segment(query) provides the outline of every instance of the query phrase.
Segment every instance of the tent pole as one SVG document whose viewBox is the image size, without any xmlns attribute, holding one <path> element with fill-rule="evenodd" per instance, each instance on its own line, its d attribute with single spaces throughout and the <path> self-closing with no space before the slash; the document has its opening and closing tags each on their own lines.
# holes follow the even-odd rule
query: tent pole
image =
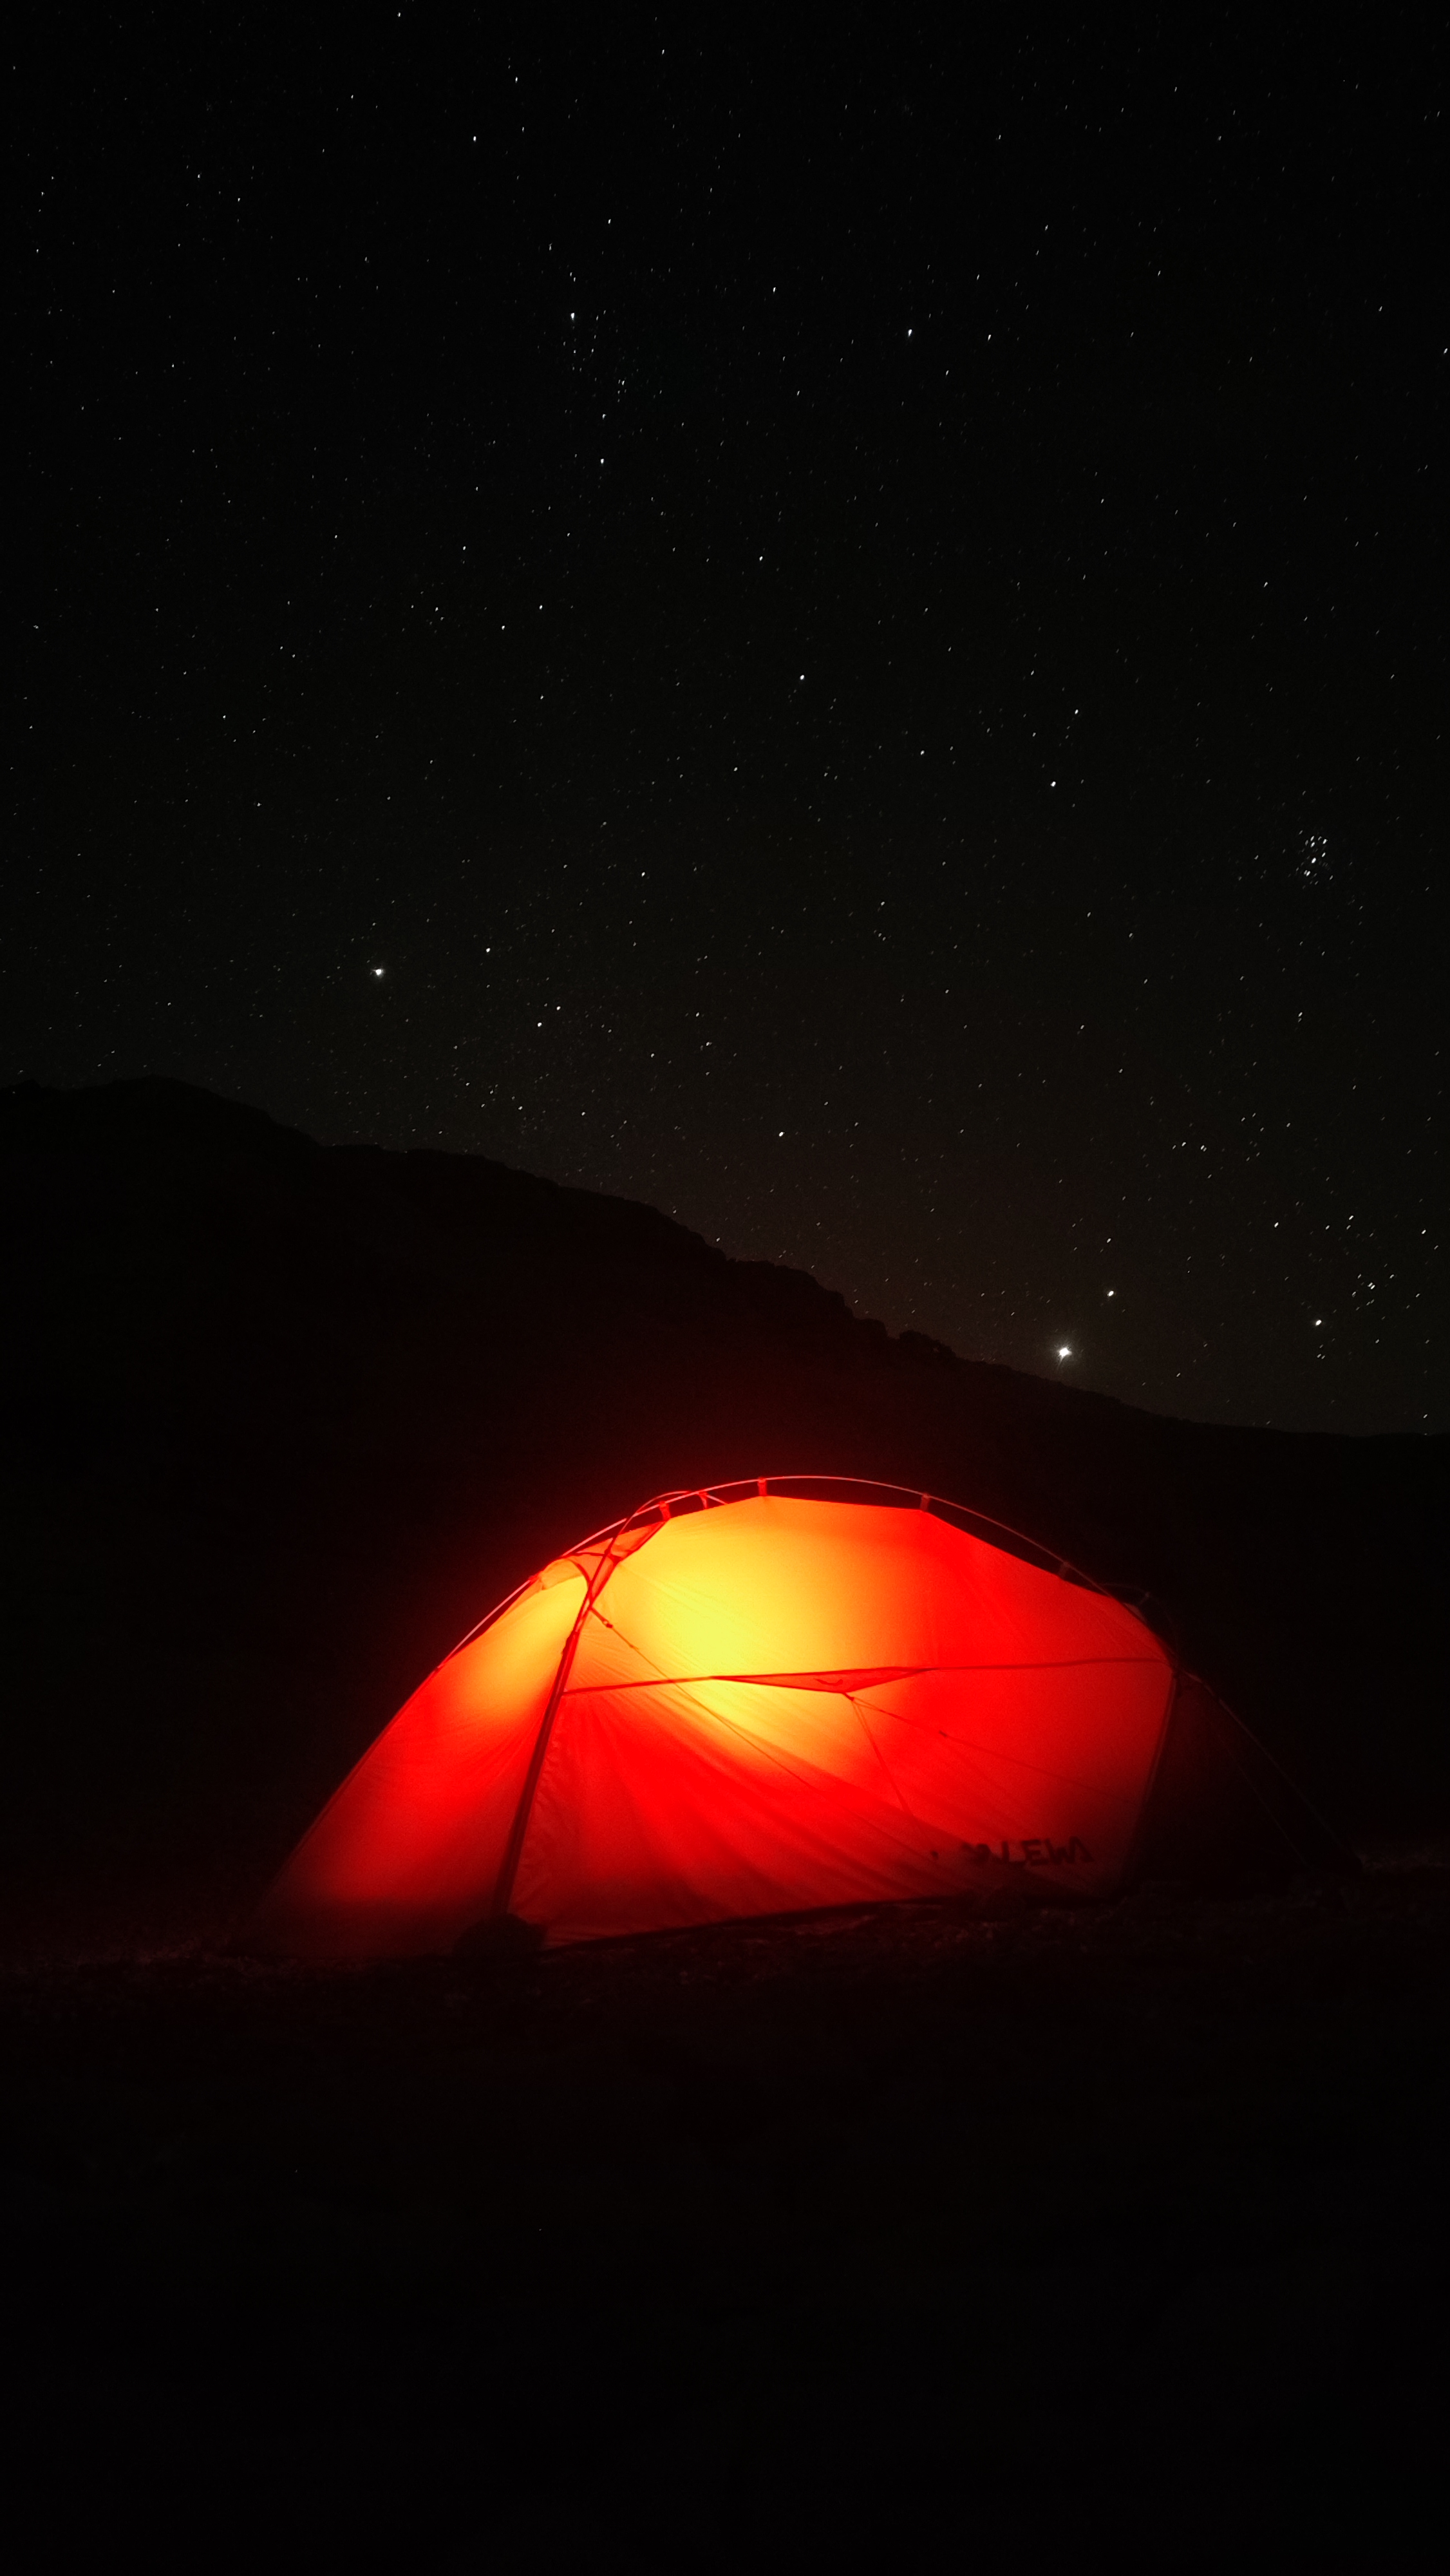
<svg viewBox="0 0 1450 2576">
<path fill-rule="evenodd" d="M 617 1562 L 616 1549 L 626 1530 L 622 1524 L 586 1586 L 586 1593 L 562 1651 L 551 1690 L 539 1727 L 498 1875 L 490 1911 L 491 1919 L 500 1919 L 507 1914 L 534 1799 L 557 1712 L 569 1678 L 586 1617 L 604 1587 Z"/>
</svg>

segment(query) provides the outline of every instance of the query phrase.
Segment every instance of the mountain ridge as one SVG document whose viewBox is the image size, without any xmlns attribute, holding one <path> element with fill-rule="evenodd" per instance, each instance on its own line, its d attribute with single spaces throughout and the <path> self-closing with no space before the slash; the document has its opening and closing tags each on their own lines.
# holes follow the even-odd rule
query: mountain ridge
<svg viewBox="0 0 1450 2576">
<path fill-rule="evenodd" d="M 659 1211 L 468 1156 L 318 1143 L 245 1104 L 162 1079 L 61 1092 L 27 1084 L 0 1095 L 0 1179 L 15 1247 L 4 1282 L 5 1513 L 11 1586 L 10 1803 L 0 1836 L 18 1881 L 131 1886 L 189 1879 L 216 1892 L 253 1886 L 424 1671 L 540 1561 L 660 1491 L 768 1472 L 853 1474 L 932 1491 L 1027 1533 L 1115 1589 L 1148 1596 L 1170 1642 L 1226 1695 L 1343 1831 L 1438 1824 L 1450 1807 L 1433 1608 L 1450 1520 L 1450 1442 L 1401 1434 L 1363 1438 L 1193 1424 L 887 1332 L 804 1272 L 733 1259 Z"/>
</svg>

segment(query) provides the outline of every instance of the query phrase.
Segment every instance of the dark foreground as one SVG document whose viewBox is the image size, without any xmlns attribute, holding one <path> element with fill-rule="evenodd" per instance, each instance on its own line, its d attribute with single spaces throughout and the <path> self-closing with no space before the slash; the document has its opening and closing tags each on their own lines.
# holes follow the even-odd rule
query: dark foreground
<svg viewBox="0 0 1450 2576">
<path fill-rule="evenodd" d="M 222 1955 L 9 1971 L 1 1990 L 11 2091 L 3 2151 L 12 2466 L 6 2521 L 28 2523 L 27 2569 L 103 2564 L 470 2570 L 1136 2564 L 1178 2569 L 1404 2563 L 1434 2526 L 1444 2425 L 1450 1869 L 1418 1865 L 1287 1896 L 1206 1903 L 1152 1890 L 1101 1915 L 1030 1912 L 971 1922 L 934 1907 L 688 1934 L 547 1956 L 301 1974 Z"/>
</svg>

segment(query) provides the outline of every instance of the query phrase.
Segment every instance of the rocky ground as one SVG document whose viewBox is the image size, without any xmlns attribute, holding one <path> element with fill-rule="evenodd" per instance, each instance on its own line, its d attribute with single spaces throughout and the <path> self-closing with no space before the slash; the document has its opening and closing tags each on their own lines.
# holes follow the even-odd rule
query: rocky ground
<svg viewBox="0 0 1450 2576">
<path fill-rule="evenodd" d="M 1444 2181 L 1450 2090 L 1450 1872 L 1444 1851 L 1385 1855 L 1357 1881 L 1212 1903 L 1153 1888 L 1102 1912 L 1004 1912 L 985 1920 L 931 1906 L 716 1929 L 562 1952 L 300 1974 L 232 1951 L 12 1966 L 3 1976 L 5 2278 L 14 2455 L 6 2519 L 28 2528 L 26 2568 L 68 2570 L 123 2554 L 151 2567 L 740 2570 L 975 2562 L 1203 2568 L 1414 2564 L 1439 2513 L 1448 2252 Z"/>
</svg>

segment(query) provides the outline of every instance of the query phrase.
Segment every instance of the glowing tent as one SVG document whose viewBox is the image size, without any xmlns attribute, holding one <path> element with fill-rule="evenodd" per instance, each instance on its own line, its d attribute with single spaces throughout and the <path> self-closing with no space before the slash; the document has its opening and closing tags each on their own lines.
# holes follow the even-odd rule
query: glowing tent
<svg viewBox="0 0 1450 2576">
<path fill-rule="evenodd" d="M 836 1480 L 784 1478 L 667 1496 L 556 1559 L 492 1614 L 419 1688 L 345 1781 L 282 1872 L 256 1926 L 268 1944 L 313 1956 L 437 1951 L 488 1920 L 523 1919 L 555 1943 L 747 1916 L 990 1889 L 995 1881 L 1101 1898 L 1146 1867 L 1164 1875 L 1272 1849 L 1294 1865 L 1322 1856 L 1323 1833 L 1261 1751 L 1133 1610 L 1016 1536 L 931 1497 Z"/>
</svg>

